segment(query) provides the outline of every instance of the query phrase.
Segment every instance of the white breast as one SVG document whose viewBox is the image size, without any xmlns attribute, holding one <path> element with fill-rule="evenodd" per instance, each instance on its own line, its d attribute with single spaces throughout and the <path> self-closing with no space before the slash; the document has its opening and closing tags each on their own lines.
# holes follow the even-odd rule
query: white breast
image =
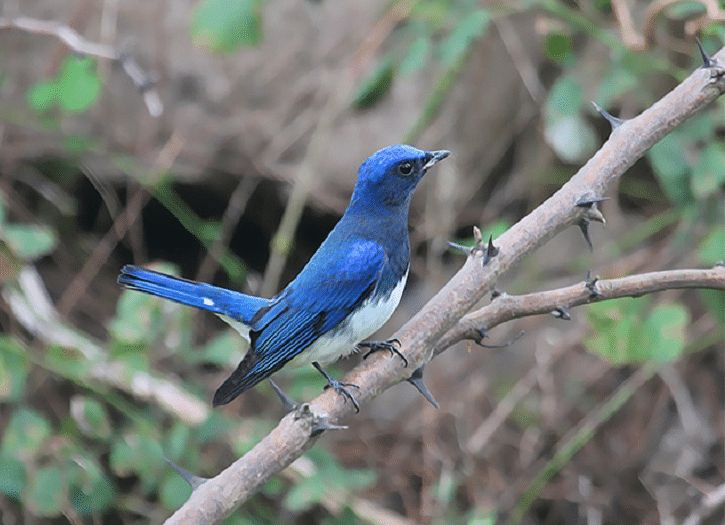
<svg viewBox="0 0 725 525">
<path fill-rule="evenodd" d="M 407 270 L 400 281 L 387 297 L 367 300 L 359 308 L 337 327 L 321 337 L 293 360 L 294 366 L 300 366 L 314 362 L 327 363 L 334 361 L 353 352 L 356 344 L 362 341 L 375 332 L 385 324 L 399 304 L 407 279 Z"/>
<path fill-rule="evenodd" d="M 328 363 L 352 353 L 356 344 L 362 341 L 382 327 L 389 319 L 399 303 L 407 280 L 407 270 L 400 281 L 387 297 L 367 300 L 350 316 L 338 326 L 318 339 L 291 362 L 295 366 L 302 366 L 313 362 Z M 248 326 L 223 315 L 218 315 L 239 333 L 248 345 L 250 340 Z"/>
</svg>

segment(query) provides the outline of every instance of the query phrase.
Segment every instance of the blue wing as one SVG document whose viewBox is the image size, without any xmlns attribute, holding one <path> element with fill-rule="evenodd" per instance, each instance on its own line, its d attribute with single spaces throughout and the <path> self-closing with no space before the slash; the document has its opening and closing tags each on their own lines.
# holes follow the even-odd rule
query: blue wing
<svg viewBox="0 0 725 525">
<path fill-rule="evenodd" d="M 240 365 L 215 393 L 214 405 L 226 404 L 279 369 L 309 346 L 321 336 L 338 325 L 358 306 L 373 293 L 380 277 L 386 258 L 383 248 L 377 242 L 359 239 L 336 246 L 332 249 L 320 249 L 294 281 L 266 308 L 261 309 L 251 321 L 251 337 L 252 345 Z"/>
</svg>

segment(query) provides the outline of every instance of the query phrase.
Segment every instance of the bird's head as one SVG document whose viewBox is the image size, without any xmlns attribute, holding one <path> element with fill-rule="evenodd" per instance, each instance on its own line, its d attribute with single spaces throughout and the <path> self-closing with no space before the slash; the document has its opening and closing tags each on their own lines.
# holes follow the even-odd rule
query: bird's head
<svg viewBox="0 0 725 525">
<path fill-rule="evenodd" d="M 351 202 L 369 205 L 383 205 L 392 207 L 407 206 L 414 190 L 429 168 L 449 156 L 450 152 L 446 150 L 432 151 L 424 151 L 408 145 L 392 145 L 377 151 L 366 160 L 359 168 L 358 178 Z"/>
</svg>

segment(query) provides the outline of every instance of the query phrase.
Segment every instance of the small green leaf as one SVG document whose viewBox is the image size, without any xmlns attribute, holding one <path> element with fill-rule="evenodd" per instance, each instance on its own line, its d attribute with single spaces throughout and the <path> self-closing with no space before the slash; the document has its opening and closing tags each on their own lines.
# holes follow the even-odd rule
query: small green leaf
<svg viewBox="0 0 725 525">
<path fill-rule="evenodd" d="M 70 492 L 70 501 L 77 512 L 82 515 L 101 513 L 110 507 L 116 495 L 116 490 L 113 484 L 95 460 L 87 456 L 80 466 L 74 464 Z"/>
<path fill-rule="evenodd" d="M 52 429 L 50 424 L 37 412 L 33 410 L 23 408 L 14 412 L 5 430 L 0 451 L 4 454 L 14 457 L 26 459 L 33 457 L 36 453 L 40 451 L 46 440 L 50 437 Z"/>
<path fill-rule="evenodd" d="M 52 252 L 56 245 L 57 240 L 55 235 L 50 229 L 43 226 L 30 225 L 26 224 L 6 224 L 0 234 L 17 257 L 30 261 L 37 259 Z"/>
<path fill-rule="evenodd" d="M 585 120 L 579 116 L 568 116 L 547 121 L 544 136 L 551 147 L 562 160 L 568 163 L 576 163 L 584 161 L 596 150 L 597 138 L 591 125 Z"/>
<path fill-rule="evenodd" d="M 394 61 L 390 55 L 381 60 L 375 69 L 361 84 L 358 88 L 353 97 L 352 106 L 358 109 L 365 109 L 371 107 L 381 99 L 391 88 L 394 78 L 396 69 Z"/>
<path fill-rule="evenodd" d="M 304 479 L 293 486 L 287 493 L 284 500 L 284 505 L 286 509 L 292 512 L 303 512 L 319 502 L 324 498 L 326 490 L 326 486 L 318 476 L 313 476 Z"/>
<path fill-rule="evenodd" d="M 21 398 L 23 393 L 29 368 L 29 365 L 25 351 L 16 340 L 5 336 L 0 336 L 0 401 L 17 400 Z"/>
<path fill-rule="evenodd" d="M 26 485 L 26 475 L 25 468 L 22 462 L 18 459 L 5 454 L 0 454 L 0 493 L 4 494 L 15 499 L 19 499 Z"/>
<path fill-rule="evenodd" d="M 38 469 L 32 477 L 26 491 L 23 496 L 23 501 L 34 515 L 44 517 L 55 517 L 61 514 L 66 502 L 66 484 L 60 468 L 56 466 L 49 466 Z"/>
<path fill-rule="evenodd" d="M 561 76 L 554 84 L 550 90 L 545 105 L 545 117 L 550 120 L 555 120 L 561 117 L 569 117 L 578 116 L 580 112 L 583 100 L 583 88 L 577 80 L 570 76 Z"/>
<path fill-rule="evenodd" d="M 188 498 L 191 494 L 191 488 L 188 483 L 175 472 L 168 472 L 165 476 L 160 486 L 159 495 L 162 505 L 169 510 L 174 510 L 180 507 Z"/>
<path fill-rule="evenodd" d="M 401 75 L 409 75 L 422 68 L 429 58 L 431 51 L 430 39 L 426 36 L 420 36 L 412 43 L 400 64 L 399 69 Z"/>
<path fill-rule="evenodd" d="M 165 452 L 168 457 L 173 460 L 178 460 L 183 457 L 184 453 L 187 449 L 191 434 L 191 430 L 187 426 L 177 422 L 172 428 L 166 438 Z"/>
<path fill-rule="evenodd" d="M 690 167 L 687 162 L 687 154 L 677 134 L 673 133 L 665 136 L 648 151 L 647 157 L 662 189 L 671 202 L 680 206 L 686 204 L 692 200 L 688 177 Z"/>
<path fill-rule="evenodd" d="M 231 330 L 227 330 L 212 339 L 203 346 L 201 350 L 189 356 L 191 362 L 198 362 L 214 364 L 220 366 L 235 366 L 243 356 L 248 348 L 248 344 L 242 339 L 240 335 Z"/>
<path fill-rule="evenodd" d="M 196 8 L 193 14 L 191 30 L 193 41 L 216 52 L 232 52 L 243 46 L 255 46 L 262 40 L 262 29 L 261 16 L 262 0 L 202 0 Z"/>
<path fill-rule="evenodd" d="M 40 113 L 46 112 L 54 106 L 58 100 L 59 92 L 57 83 L 54 81 L 49 81 L 45 82 L 38 82 L 27 92 L 27 101 L 32 109 Z"/>
<path fill-rule="evenodd" d="M 111 427 L 108 415 L 105 408 L 101 403 L 94 399 L 83 396 L 74 396 L 71 400 L 71 414 L 81 432 L 88 436 L 103 439 L 110 437 L 111 433 Z"/>
<path fill-rule="evenodd" d="M 570 36 L 566 34 L 557 32 L 552 32 L 546 35 L 544 46 L 546 55 L 552 62 L 563 63 L 571 56 L 572 50 L 572 40 Z"/>
<path fill-rule="evenodd" d="M 469 15 L 461 18 L 459 22 L 445 41 L 441 44 L 440 51 L 440 57 L 443 64 L 449 67 L 455 64 L 468 50 L 471 44 L 478 38 L 484 35 L 491 19 L 487 10 L 483 9 L 478 9 Z"/>
<path fill-rule="evenodd" d="M 713 142 L 706 146 L 701 153 L 698 161 L 693 170 L 691 180 L 691 188 L 692 192 L 697 199 L 703 199 L 712 195 L 721 189 L 725 184 L 725 144 Z"/>
<path fill-rule="evenodd" d="M 78 349 L 62 346 L 52 346 L 48 348 L 45 359 L 46 366 L 68 377 L 82 379 L 87 377 L 90 371 L 91 364 Z"/>
<path fill-rule="evenodd" d="M 639 362 L 653 361 L 660 362 L 668 362 L 677 359 L 682 353 L 685 347 L 685 337 L 689 316 L 687 310 L 680 304 L 663 304 L 655 307 L 642 326 L 642 335 L 641 340 L 643 344 L 639 346 L 639 355 L 634 354 Z"/>
<path fill-rule="evenodd" d="M 81 112 L 87 110 L 97 101 L 101 88 L 101 82 L 96 70 L 96 65 L 93 59 L 86 57 L 81 58 L 74 56 L 69 56 L 64 61 L 59 72 L 57 80 L 57 96 L 60 106 L 64 109 L 71 112 Z"/>
<path fill-rule="evenodd" d="M 716 226 L 705 238 L 700 245 L 698 251 L 698 255 L 701 262 L 706 265 L 714 265 L 725 260 L 725 229 Z"/>
</svg>

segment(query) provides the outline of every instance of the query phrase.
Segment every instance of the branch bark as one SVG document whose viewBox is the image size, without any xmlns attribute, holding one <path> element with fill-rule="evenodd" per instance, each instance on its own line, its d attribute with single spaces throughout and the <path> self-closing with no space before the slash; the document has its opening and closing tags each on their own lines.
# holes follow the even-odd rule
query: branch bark
<svg viewBox="0 0 725 525">
<path fill-rule="evenodd" d="M 620 176 L 653 145 L 674 128 L 716 99 L 725 91 L 725 57 L 724 47 L 714 57 L 718 62 L 712 67 L 698 69 L 673 90 L 637 117 L 625 122 L 615 129 L 606 143 L 563 187 L 498 239 L 499 254 L 483 266 L 483 255 L 480 250 L 467 259 L 463 267 L 426 306 L 395 334 L 411 367 L 403 369 L 399 359 L 389 359 L 382 356 L 362 362 L 344 380 L 360 386 L 357 400 L 363 403 L 404 379 L 414 370 L 432 359 L 442 336 L 457 324 L 471 308 L 493 288 L 499 276 L 560 231 L 585 217 L 588 210 L 577 205 L 581 198 L 600 198 L 615 180 Z M 316 440 L 315 430 L 321 420 L 335 421 L 351 413 L 352 407 L 333 392 L 327 391 L 281 420 L 277 427 L 250 451 L 219 474 L 198 487 L 183 506 L 166 523 L 216 523 L 256 492 L 260 486 L 310 448 Z"/>
</svg>

